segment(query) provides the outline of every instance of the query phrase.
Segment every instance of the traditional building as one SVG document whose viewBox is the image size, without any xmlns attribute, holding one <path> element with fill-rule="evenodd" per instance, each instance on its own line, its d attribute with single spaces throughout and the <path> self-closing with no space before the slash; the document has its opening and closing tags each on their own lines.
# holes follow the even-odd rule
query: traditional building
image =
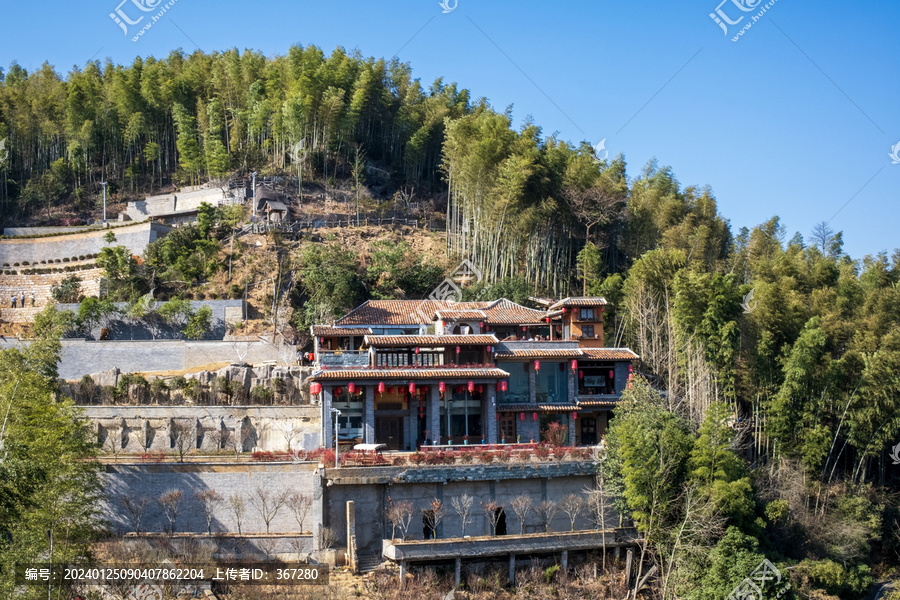
<svg viewBox="0 0 900 600">
<path fill-rule="evenodd" d="M 486 302 L 445 302 L 429 300 L 368 301 L 335 322 L 334 326 L 313 326 L 316 370 L 311 379 L 313 395 L 322 399 L 323 440 L 334 442 L 336 417 L 340 442 L 386 444 L 389 449 L 412 450 L 424 445 L 492 444 L 538 442 L 551 423 L 556 422 L 567 428 L 569 444 L 591 445 L 598 443 L 608 424 L 610 412 L 629 381 L 632 363 L 638 356 L 628 349 L 604 348 L 602 323 L 604 298 L 571 298 L 547 304 L 547 311 L 528 308 L 504 299 Z"/>
</svg>

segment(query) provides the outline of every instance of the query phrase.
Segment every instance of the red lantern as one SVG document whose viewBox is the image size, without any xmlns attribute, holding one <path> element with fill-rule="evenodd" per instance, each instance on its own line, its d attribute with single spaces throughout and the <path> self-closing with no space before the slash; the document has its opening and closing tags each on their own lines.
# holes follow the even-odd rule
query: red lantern
<svg viewBox="0 0 900 600">
<path fill-rule="evenodd" d="M 565 314 L 567 309 L 564 306 L 562 309 L 562 313 Z"/>
<path fill-rule="evenodd" d="M 477 388 L 479 393 L 479 394 L 483 393 L 483 385 L 479 384 Z"/>
<path fill-rule="evenodd" d="M 572 413 L 572 418 L 573 420 L 577 420 L 577 413 L 575 412 Z"/>
<path fill-rule="evenodd" d="M 632 373 L 633 371 L 633 365 L 631 364 L 629 364 L 629 373 Z"/>
<path fill-rule="evenodd" d="M 338 397 L 339 396 L 342 394 L 342 387 L 338 387 L 336 388 L 335 389 L 335 393 Z"/>
<path fill-rule="evenodd" d="M 615 374 L 613 370 L 610 370 L 609 373 L 609 377 L 610 379 L 614 379 Z"/>
<path fill-rule="evenodd" d="M 313 382 L 310 386 L 310 393 L 313 394 L 319 394 L 321 391 L 321 383 L 317 382 Z"/>
<path fill-rule="evenodd" d="M 501 391 L 505 392 L 506 390 L 507 392 L 507 383 L 506 381 L 502 381 L 501 383 L 500 381 Z"/>
<path fill-rule="evenodd" d="M 378 392 L 380 393 L 384 393 L 385 391 L 385 383 L 383 382 L 379 382 L 378 387 Z"/>
<path fill-rule="evenodd" d="M 520 413 L 520 421 L 524 421 L 525 419 L 525 413 Z"/>
<path fill-rule="evenodd" d="M 483 321 L 479 323 L 479 327 L 482 328 L 484 327 L 484 323 Z"/>
<path fill-rule="evenodd" d="M 490 353 L 492 354 L 494 350 L 493 351 L 493 346 L 489 346 L 488 349 L 488 353 Z"/>
<path fill-rule="evenodd" d="M 574 360 L 574 358 L 571 362 L 571 369 L 574 371 L 578 370 L 577 369 L 577 360 Z"/>
<path fill-rule="evenodd" d="M 501 386 L 500 382 L 497 382 L 495 385 L 495 390 L 496 392 L 500 392 L 501 390 Z"/>
<path fill-rule="evenodd" d="M 532 415 L 533 422 L 538 420 L 538 413 L 536 412 L 535 411 Z"/>
<path fill-rule="evenodd" d="M 470 393 L 475 391 L 475 386 L 474 382 L 470 381 L 468 383 L 468 390 Z"/>
<path fill-rule="evenodd" d="M 409 388 L 408 389 L 410 394 L 414 394 L 415 392 L 415 384 L 414 382 L 410 382 L 409 384 Z"/>
<path fill-rule="evenodd" d="M 527 329 L 527 327 L 523 325 L 522 328 L 523 331 Z"/>
<path fill-rule="evenodd" d="M 583 371 L 581 370 L 579 370 L 578 373 L 579 379 L 583 379 L 584 377 Z"/>
<path fill-rule="evenodd" d="M 389 388 L 389 393 L 391 394 L 395 394 L 396 392 L 396 388 L 392 386 L 393 387 Z"/>
<path fill-rule="evenodd" d="M 458 346 L 456 346 L 456 354 L 459 354 L 460 352 L 460 347 Z"/>
<path fill-rule="evenodd" d="M 534 363 L 535 370 L 538 371 L 540 370 L 540 362 L 539 360 L 535 360 Z"/>
<path fill-rule="evenodd" d="M 325 340 L 324 336 L 323 338 L 322 336 L 319 340 L 320 344 L 324 344 Z"/>
<path fill-rule="evenodd" d="M 445 382 L 441 381 L 440 383 L 439 381 L 439 392 L 443 394 L 446 390 L 446 387 Z"/>
<path fill-rule="evenodd" d="M 420 353 L 420 349 L 421 348 L 417 347 L 415 349 L 415 354 L 419 354 Z"/>
<path fill-rule="evenodd" d="M 355 384 L 351 382 L 351 383 L 348 384 L 348 390 L 350 394 L 354 394 L 356 392 L 356 388 Z"/>
</svg>

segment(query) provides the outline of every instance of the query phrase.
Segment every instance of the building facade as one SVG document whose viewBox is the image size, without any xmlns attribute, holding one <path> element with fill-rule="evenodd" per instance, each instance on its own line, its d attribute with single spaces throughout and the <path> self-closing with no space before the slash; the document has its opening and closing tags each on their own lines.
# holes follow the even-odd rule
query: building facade
<svg viewBox="0 0 900 600">
<path fill-rule="evenodd" d="M 636 355 L 629 349 L 603 347 L 602 318 L 605 301 L 601 298 L 569 298 L 548 304 L 544 310 L 528 308 L 504 299 L 487 302 L 442 302 L 430 300 L 368 301 L 329 326 L 313 326 L 314 350 L 313 397 L 321 400 L 322 436 L 326 446 L 337 438 L 343 444 L 384 444 L 391 450 L 415 450 L 423 446 L 530 443 L 541 442 L 554 422 L 566 432 L 566 443 L 573 445 L 597 445 L 607 427 L 611 410 L 628 384 Z"/>
</svg>

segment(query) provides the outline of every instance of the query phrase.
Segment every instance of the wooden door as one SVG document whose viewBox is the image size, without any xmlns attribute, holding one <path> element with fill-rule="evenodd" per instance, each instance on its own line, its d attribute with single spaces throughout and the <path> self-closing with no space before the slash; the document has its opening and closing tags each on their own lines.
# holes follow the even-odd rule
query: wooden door
<svg viewBox="0 0 900 600">
<path fill-rule="evenodd" d="M 500 439 L 506 443 L 516 443 L 516 424 L 515 415 L 510 416 L 501 416 L 499 423 L 500 425 Z"/>
<path fill-rule="evenodd" d="M 580 418 L 581 426 L 581 445 L 595 445 L 597 442 L 597 424 L 595 418 Z"/>
<path fill-rule="evenodd" d="M 403 449 L 404 444 L 403 429 L 403 417 L 380 417 L 376 419 L 376 443 L 382 443 L 387 445 L 387 449 L 392 450 L 398 450 Z"/>
</svg>

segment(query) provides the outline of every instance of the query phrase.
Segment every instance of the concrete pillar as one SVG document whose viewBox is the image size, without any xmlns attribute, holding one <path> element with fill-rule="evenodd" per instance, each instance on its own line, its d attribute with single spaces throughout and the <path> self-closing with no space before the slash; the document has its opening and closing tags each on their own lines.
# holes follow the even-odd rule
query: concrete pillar
<svg viewBox="0 0 900 600">
<path fill-rule="evenodd" d="M 509 557 L 509 569 L 508 573 L 509 583 L 510 586 L 515 586 L 515 575 L 516 557 L 513 553 Z"/>
<path fill-rule="evenodd" d="M 568 551 L 562 551 L 561 556 L 561 567 L 563 571 L 566 571 L 568 567 Z"/>
<path fill-rule="evenodd" d="M 485 407 L 485 415 L 487 434 L 487 444 L 498 444 L 498 425 L 496 407 L 496 391 L 494 385 L 490 384 L 484 384 L 488 390 L 487 397 L 487 403 Z"/>
<path fill-rule="evenodd" d="M 568 375 L 567 379 L 568 387 L 568 404 L 575 404 L 577 399 L 577 370 L 575 371 L 571 370 L 571 365 L 567 364 L 567 369 Z"/>
<path fill-rule="evenodd" d="M 576 442 L 576 426 L 577 420 L 572 418 L 571 412 L 568 416 L 568 430 L 569 446 L 574 446 Z"/>
<path fill-rule="evenodd" d="M 537 373 L 534 367 L 534 361 L 530 361 L 526 364 L 528 365 L 529 381 L 529 402 L 533 404 L 536 403 L 537 395 L 537 385 L 536 383 Z"/>
<path fill-rule="evenodd" d="M 418 396 L 412 396 L 408 409 L 408 416 L 406 419 L 406 447 L 411 450 L 416 450 L 416 442 L 418 435 Z"/>
<path fill-rule="evenodd" d="M 330 386 L 323 385 L 322 402 L 322 446 L 325 448 L 333 448 L 333 429 L 332 412 L 331 414 L 333 388 Z"/>
<path fill-rule="evenodd" d="M 443 495 L 444 483 L 436 483 L 435 498 L 443 503 Z M 443 519 L 439 522 L 435 531 L 435 538 L 439 539 L 443 538 Z"/>
<path fill-rule="evenodd" d="M 630 585 L 632 572 L 633 555 L 633 551 L 632 547 L 627 549 L 626 559 L 625 580 L 626 586 Z"/>
<path fill-rule="evenodd" d="M 346 534 L 347 546 L 347 559 L 351 572 L 356 573 L 358 572 L 357 550 L 356 543 L 355 520 L 355 505 L 354 501 L 347 501 L 346 506 L 346 516 L 347 530 Z"/>
<path fill-rule="evenodd" d="M 455 560 L 454 580 L 456 588 L 460 585 L 461 579 L 461 558 L 457 557 Z"/>
<path fill-rule="evenodd" d="M 429 389 L 429 395 L 426 410 L 426 421 L 429 434 L 430 440 L 436 444 L 440 443 L 440 393 L 437 385 L 431 385 Z"/>
<path fill-rule="evenodd" d="M 375 385 L 365 386 L 364 415 L 364 442 L 370 444 L 375 443 L 375 422 L 374 405 Z"/>
<path fill-rule="evenodd" d="M 403 589 L 405 585 L 405 583 L 407 572 L 407 565 L 406 561 L 401 560 L 399 565 L 400 567 L 399 578 L 400 576 L 400 588 Z"/>
<path fill-rule="evenodd" d="M 615 391 L 618 396 L 626 389 L 628 381 L 628 369 L 629 363 L 625 362 L 617 362 L 614 369 L 615 377 Z"/>
</svg>

